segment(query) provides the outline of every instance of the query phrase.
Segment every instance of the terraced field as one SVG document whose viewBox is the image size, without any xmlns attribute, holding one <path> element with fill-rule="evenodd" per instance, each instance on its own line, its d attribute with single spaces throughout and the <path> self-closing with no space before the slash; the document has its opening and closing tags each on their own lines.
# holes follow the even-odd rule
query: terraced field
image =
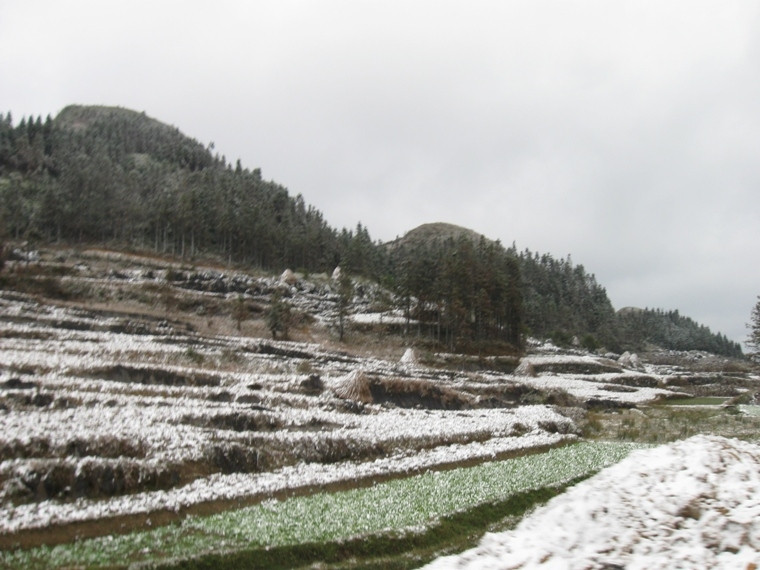
<svg viewBox="0 0 760 570">
<path fill-rule="evenodd" d="M 334 558 L 333 563 L 358 553 L 383 565 L 405 561 L 414 565 L 428 561 L 439 552 L 469 545 L 461 537 L 465 530 L 476 535 L 464 537 L 472 541 L 486 524 L 504 524 L 504 519 L 515 520 L 529 508 L 560 492 L 566 484 L 583 478 L 621 459 L 637 444 L 581 443 L 542 453 L 470 467 L 427 473 L 347 491 L 314 494 L 282 500 L 269 499 L 257 505 L 206 516 L 189 516 L 174 524 L 157 529 L 118 536 L 111 535 L 58 546 L 27 549 L 0 554 L 0 568 L 54 568 L 80 565 L 114 567 L 130 563 L 211 567 L 287 567 Z M 388 556 L 388 547 L 404 553 L 400 561 Z"/>
<path fill-rule="evenodd" d="M 184 267 L 118 254 L 91 252 L 67 258 L 58 253 L 53 258 L 11 268 L 0 295 L 0 543 L 3 566 L 163 564 L 184 556 L 199 564 L 223 565 L 243 556 L 247 565 L 273 565 L 267 547 L 298 563 L 377 555 L 392 540 L 401 550 L 426 551 L 406 561 L 411 565 L 431 558 L 438 550 L 465 546 L 490 524 L 498 524 L 626 454 L 631 445 L 578 443 L 583 436 L 646 439 L 624 435 L 650 404 L 679 396 L 719 396 L 743 406 L 755 379 L 748 370 L 710 370 L 697 373 L 665 361 L 647 365 L 618 355 L 595 355 L 534 343 L 526 356 L 481 357 L 408 351 L 407 338 L 397 336 L 398 314 L 378 312 L 372 285 L 360 287 L 350 309 L 356 343 L 340 345 L 335 336 L 336 296 L 327 276 L 296 280 Z M 291 341 L 268 339 L 264 319 L 275 292 L 288 298 L 296 318 Z M 453 532 L 469 516 L 481 522 Z M 376 551 L 356 554 L 370 543 Z"/>
</svg>

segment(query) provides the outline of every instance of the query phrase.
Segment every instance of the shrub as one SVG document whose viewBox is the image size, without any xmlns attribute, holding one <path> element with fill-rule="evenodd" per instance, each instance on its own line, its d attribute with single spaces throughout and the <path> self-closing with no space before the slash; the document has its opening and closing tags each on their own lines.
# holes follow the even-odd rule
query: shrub
<svg viewBox="0 0 760 570">
<path fill-rule="evenodd" d="M 555 330 L 557 331 L 552 332 L 550 336 L 551 340 L 556 346 L 561 347 L 566 347 L 572 345 L 572 335 L 565 331 Z"/>
<path fill-rule="evenodd" d="M 587 350 L 591 352 L 597 350 L 600 346 L 593 334 L 586 334 L 581 341 L 581 346 Z"/>
</svg>

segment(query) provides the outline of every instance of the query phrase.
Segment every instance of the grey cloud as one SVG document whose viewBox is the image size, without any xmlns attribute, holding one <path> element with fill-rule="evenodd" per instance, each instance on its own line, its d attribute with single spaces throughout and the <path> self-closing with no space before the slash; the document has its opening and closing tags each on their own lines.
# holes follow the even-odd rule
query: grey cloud
<svg viewBox="0 0 760 570">
<path fill-rule="evenodd" d="M 323 211 L 331 225 L 351 227 L 361 220 L 375 238 L 390 239 L 421 223 L 441 220 L 468 226 L 504 243 L 572 258 L 596 274 L 617 307 L 632 305 L 676 309 L 740 341 L 747 335 L 744 326 L 760 286 L 754 264 L 760 258 L 758 136 L 760 125 L 760 6 L 748 0 L 718 6 L 711 2 L 679 1 L 656 3 L 595 1 L 578 4 L 555 0 L 500 2 L 486 0 L 387 2 L 342 1 L 178 2 L 57 2 L 11 0 L 0 5 L 0 75 L 14 78 L 0 92 L 0 110 L 11 109 L 15 115 L 54 113 L 68 103 L 103 103 L 135 108 L 174 125 L 205 143 L 214 141 L 219 152 L 283 184 Z"/>
</svg>

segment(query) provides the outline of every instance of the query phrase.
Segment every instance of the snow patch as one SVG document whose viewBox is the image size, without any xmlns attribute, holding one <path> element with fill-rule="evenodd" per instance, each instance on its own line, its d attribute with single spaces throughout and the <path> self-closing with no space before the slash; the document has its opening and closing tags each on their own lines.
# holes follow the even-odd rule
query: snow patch
<svg viewBox="0 0 760 570">
<path fill-rule="evenodd" d="M 525 519 L 513 531 L 485 535 L 479 546 L 460 555 L 442 558 L 429 565 L 428 569 L 468 568 L 491 569 L 562 568 L 574 569 L 599 568 L 660 569 L 757 568 L 760 563 L 760 446 L 740 441 L 713 436 L 696 436 L 687 440 L 648 450 L 634 452 L 626 459 L 557 497 Z"/>
</svg>

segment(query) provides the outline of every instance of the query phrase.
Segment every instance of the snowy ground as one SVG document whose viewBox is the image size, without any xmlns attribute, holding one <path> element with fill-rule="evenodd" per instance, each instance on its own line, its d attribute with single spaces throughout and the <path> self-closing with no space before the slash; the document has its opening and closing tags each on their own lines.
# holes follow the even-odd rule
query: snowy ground
<svg viewBox="0 0 760 570">
<path fill-rule="evenodd" d="M 474 397 L 445 386 L 465 383 L 467 377 L 448 374 L 436 386 L 437 371 L 416 366 L 329 352 L 316 345 L 222 336 L 201 336 L 166 322 L 127 320 L 79 310 L 37 304 L 33 299 L 17 294 L 1 294 L 0 309 L 6 317 L 0 325 L 0 532 L 13 533 L 55 525 L 163 510 L 178 511 L 202 502 L 249 498 L 339 483 L 385 477 L 559 444 L 576 439 L 574 422 L 547 406 L 478 408 Z M 416 397 L 449 410 L 375 403 L 370 388 L 399 389 L 403 398 Z M 354 400 L 338 397 L 336 388 L 361 381 L 368 400 Z M 425 400 L 414 392 L 423 389 Z"/>
<path fill-rule="evenodd" d="M 562 389 L 584 402 L 601 403 L 640 404 L 673 395 L 673 391 L 664 388 L 665 381 L 660 372 L 654 367 L 628 368 L 615 361 L 589 354 L 555 354 L 552 346 L 536 348 L 543 353 L 530 355 L 523 358 L 516 372 L 522 383 L 544 390 Z"/>
<path fill-rule="evenodd" d="M 319 345 L 197 332 L 167 317 L 89 310 L 39 302 L 34 296 L 0 291 L 0 494 L 0 532 L 6 533 L 163 510 L 181 511 L 200 503 L 254 498 L 289 491 L 391 476 L 560 444 L 577 439 L 575 423 L 550 405 L 522 405 L 524 396 L 564 390 L 580 402 L 633 405 L 673 394 L 656 371 L 630 369 L 596 356 L 559 354 L 551 347 L 535 347 L 536 354 L 525 358 L 528 375 L 484 370 L 475 373 L 419 366 L 412 357 L 397 362 L 330 351 Z M 278 280 L 206 271 L 187 274 L 174 288 L 201 308 L 243 297 L 254 303 L 266 303 L 271 289 L 283 286 Z M 77 265 L 80 277 L 67 277 L 125 294 L 155 294 L 163 279 L 155 269 L 111 271 L 106 275 Z M 290 289 L 292 305 L 316 315 L 316 327 L 330 320 L 335 308 L 328 281 L 298 284 Z M 398 323 L 399 315 L 370 313 L 368 299 L 353 303 L 354 323 Z"/>
<path fill-rule="evenodd" d="M 639 451 L 554 499 L 521 522 L 514 531 L 486 535 L 479 546 L 458 556 L 442 558 L 428 566 L 431 570 L 452 568 L 505 569 L 543 568 L 588 569 L 614 568 L 651 569 L 757 568 L 760 564 L 760 446 L 715 436 L 696 436 L 687 440 L 648 450 Z"/>
</svg>

